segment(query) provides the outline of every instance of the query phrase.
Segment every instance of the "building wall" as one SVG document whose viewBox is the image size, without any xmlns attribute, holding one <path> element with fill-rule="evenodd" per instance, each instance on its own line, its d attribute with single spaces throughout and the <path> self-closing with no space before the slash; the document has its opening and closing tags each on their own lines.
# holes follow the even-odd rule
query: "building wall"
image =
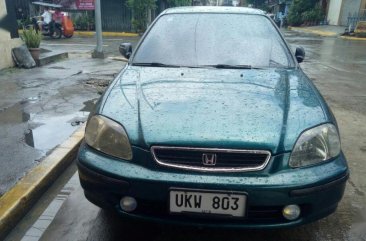
<svg viewBox="0 0 366 241">
<path fill-rule="evenodd" d="M 338 25 L 339 23 L 340 16 L 342 7 L 342 4 L 343 0 L 330 0 L 328 11 L 327 19 L 328 19 L 330 25 Z"/>
<path fill-rule="evenodd" d="M 365 14 L 366 16 L 366 0 L 362 0 L 361 5 L 361 14 Z"/>
<path fill-rule="evenodd" d="M 344 26 L 346 26 L 348 21 L 348 17 L 351 16 L 356 16 L 359 14 L 361 6 L 361 0 L 343 0 L 342 8 L 341 10 L 339 22 L 339 25 Z"/>
<path fill-rule="evenodd" d="M 12 40 L 10 32 L 1 28 L 0 29 L 0 69 L 10 67 L 14 65 L 11 55 L 11 49 L 13 48 L 21 45 L 21 40 L 18 38 L 13 38 Z M 6 4 L 5 0 L 0 0 L 0 19 L 5 19 L 3 18 L 7 15 Z"/>
</svg>

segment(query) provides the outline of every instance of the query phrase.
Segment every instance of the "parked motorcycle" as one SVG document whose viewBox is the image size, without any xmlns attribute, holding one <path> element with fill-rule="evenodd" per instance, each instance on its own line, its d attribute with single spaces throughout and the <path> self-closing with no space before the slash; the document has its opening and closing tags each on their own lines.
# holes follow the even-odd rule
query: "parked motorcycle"
<svg viewBox="0 0 366 241">
<path fill-rule="evenodd" d="M 37 32 L 40 31 L 41 31 L 43 36 L 48 36 L 55 39 L 59 39 L 62 37 L 63 33 L 62 25 L 53 21 L 48 24 L 42 24 L 42 30 L 40 30 L 36 17 L 32 18 L 32 25 L 31 25 Z M 28 29 L 30 27 L 29 25 Z"/>
<path fill-rule="evenodd" d="M 42 35 L 44 36 L 48 36 L 55 39 L 58 39 L 62 37 L 62 35 L 66 38 L 70 38 L 73 36 L 74 32 L 74 27 L 73 23 L 71 19 L 68 15 L 68 13 L 62 12 L 61 17 L 62 21 L 52 21 L 48 24 L 43 24 L 42 27 Z M 62 5 L 53 4 L 41 2 L 32 2 L 32 4 L 40 6 L 45 7 L 56 9 L 62 9 Z M 37 17 L 33 17 L 35 18 L 32 18 L 32 26 L 36 31 L 40 31 L 40 30 Z"/>
</svg>

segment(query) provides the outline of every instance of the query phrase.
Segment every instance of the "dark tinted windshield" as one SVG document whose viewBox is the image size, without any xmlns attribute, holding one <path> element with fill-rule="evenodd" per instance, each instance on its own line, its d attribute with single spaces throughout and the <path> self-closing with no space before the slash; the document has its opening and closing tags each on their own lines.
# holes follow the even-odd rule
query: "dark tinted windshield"
<svg viewBox="0 0 366 241">
<path fill-rule="evenodd" d="M 234 14 L 196 13 L 188 14 L 170 14 L 160 17 L 139 47 L 133 60 L 133 64 L 142 63 L 157 63 L 169 65 L 188 66 L 239 65 L 257 67 L 291 67 L 294 65 L 290 55 L 283 41 L 269 19 L 264 16 L 258 15 Z"/>
</svg>

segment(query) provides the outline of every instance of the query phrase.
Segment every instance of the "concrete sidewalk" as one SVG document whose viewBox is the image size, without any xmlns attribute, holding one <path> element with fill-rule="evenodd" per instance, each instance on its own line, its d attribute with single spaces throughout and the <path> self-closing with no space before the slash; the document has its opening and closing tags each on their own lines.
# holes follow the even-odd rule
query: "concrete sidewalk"
<svg viewBox="0 0 366 241">
<path fill-rule="evenodd" d="M 324 37 L 337 37 L 348 40 L 355 40 L 362 41 L 366 40 L 366 38 L 357 37 L 351 36 L 343 36 L 341 35 L 345 33 L 346 27 L 344 26 L 338 26 L 324 25 L 319 25 L 321 26 L 300 27 L 289 27 L 289 29 L 295 31 L 300 32 L 313 34 Z"/>
<path fill-rule="evenodd" d="M 298 31 L 301 32 L 310 33 L 318 35 L 325 37 L 334 37 L 342 35 L 345 31 L 345 28 L 347 27 L 341 26 L 322 25 L 320 26 L 300 27 L 289 27 L 290 30 Z"/>
</svg>

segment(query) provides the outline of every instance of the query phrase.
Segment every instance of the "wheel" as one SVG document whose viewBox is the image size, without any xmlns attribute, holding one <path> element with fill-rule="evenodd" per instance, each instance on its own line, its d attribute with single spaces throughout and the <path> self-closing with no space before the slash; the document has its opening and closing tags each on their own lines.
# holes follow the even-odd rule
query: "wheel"
<svg viewBox="0 0 366 241">
<path fill-rule="evenodd" d="M 68 34 L 70 35 L 65 34 L 67 35 L 64 34 L 65 39 L 66 38 L 70 38 L 74 35 L 72 34 Z"/>
<path fill-rule="evenodd" d="M 55 30 L 51 36 L 51 38 L 56 39 L 60 39 L 62 37 L 62 33 L 61 29 L 57 28 L 55 28 Z"/>
</svg>

